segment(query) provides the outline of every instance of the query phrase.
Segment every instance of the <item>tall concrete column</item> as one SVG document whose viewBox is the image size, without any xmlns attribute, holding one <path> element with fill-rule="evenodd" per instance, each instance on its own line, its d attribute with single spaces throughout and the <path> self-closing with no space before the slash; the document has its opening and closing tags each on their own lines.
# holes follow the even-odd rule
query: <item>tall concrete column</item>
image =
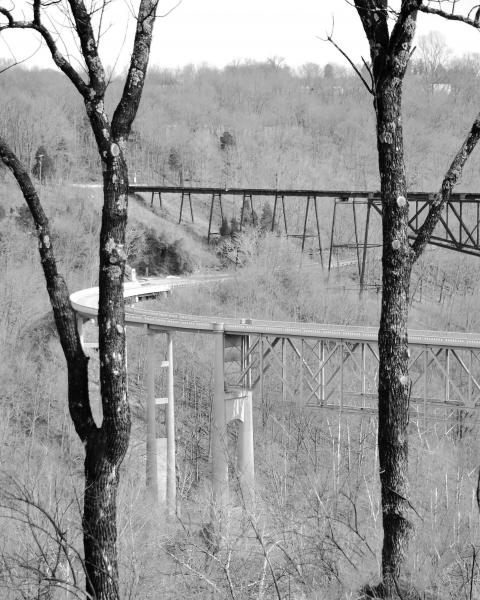
<svg viewBox="0 0 480 600">
<path fill-rule="evenodd" d="M 167 333 L 167 360 L 168 364 L 167 387 L 167 394 L 168 400 L 166 410 L 167 438 L 167 509 L 170 514 L 175 514 L 176 510 L 176 474 L 175 451 L 175 424 L 174 401 L 174 380 L 173 357 L 173 333 Z"/>
<path fill-rule="evenodd" d="M 225 403 L 224 360 L 224 328 L 223 323 L 214 324 L 215 349 L 214 352 L 214 394 L 212 416 L 211 438 L 212 450 L 212 480 L 214 509 L 221 511 L 225 508 L 228 502 L 228 469 Z"/>
<path fill-rule="evenodd" d="M 243 498 L 246 510 L 252 510 L 254 506 L 255 496 L 254 465 L 253 417 L 252 410 L 252 391 L 246 391 L 244 401 L 244 420 L 239 422 L 239 429 L 237 446 L 238 464 L 239 479 Z"/>
<path fill-rule="evenodd" d="M 254 507 L 254 454 L 253 431 L 253 421 L 252 406 L 253 402 L 251 360 L 250 352 L 251 342 L 250 335 L 242 336 L 241 345 L 241 370 L 245 374 L 242 382 L 244 390 L 243 411 L 243 421 L 240 419 L 237 445 L 238 469 L 240 484 L 245 507 L 251 511 Z M 241 321 L 247 324 L 252 323 L 248 318 Z"/>
<path fill-rule="evenodd" d="M 146 450 L 146 484 L 154 502 L 157 503 L 159 498 L 158 489 L 157 458 L 156 427 L 156 410 L 154 378 L 154 367 L 155 363 L 154 348 L 154 334 L 151 330 L 147 330 L 147 342 L 145 372 L 146 410 L 147 431 Z"/>
</svg>

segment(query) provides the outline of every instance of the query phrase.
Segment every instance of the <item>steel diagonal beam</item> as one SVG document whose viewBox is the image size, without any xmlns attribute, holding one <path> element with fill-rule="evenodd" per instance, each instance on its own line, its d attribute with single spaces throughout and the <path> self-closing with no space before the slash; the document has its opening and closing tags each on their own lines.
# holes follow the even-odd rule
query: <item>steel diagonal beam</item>
<svg viewBox="0 0 480 600">
<path fill-rule="evenodd" d="M 362 380 L 364 371 L 363 366 L 358 363 L 354 353 L 358 346 L 362 347 L 360 343 L 352 343 L 352 349 L 349 348 L 349 342 L 345 342 L 345 347 L 347 350 L 348 354 L 345 361 L 350 357 L 357 368 L 359 372 L 352 371 L 353 373 L 361 382 Z"/>
<path fill-rule="evenodd" d="M 318 394 L 318 390 L 323 386 L 325 392 L 325 389 L 328 385 L 332 379 L 332 377 L 329 381 L 323 384 L 316 379 L 314 379 L 314 385 L 307 381 L 307 384 L 310 389 L 310 392 L 306 400 L 307 405 L 309 401 L 314 395 L 318 401 L 323 402 Z M 333 389 L 324 399 L 325 403 L 333 393 Z M 339 368 L 335 371 L 338 372 Z M 320 370 L 319 373 L 320 375 Z"/>
<path fill-rule="evenodd" d="M 366 345 L 378 362 L 379 362 L 379 356 L 375 351 L 372 345 L 373 344 L 371 344 L 367 342 Z"/>
<path fill-rule="evenodd" d="M 454 382 L 451 379 L 448 372 L 438 359 L 438 355 L 442 352 L 435 353 L 431 350 L 433 359 L 449 383 L 462 401 L 464 402 L 464 395 Z"/>
<path fill-rule="evenodd" d="M 408 222 L 409 227 L 416 233 L 416 229 L 412 224 L 418 217 L 429 205 L 428 201 L 425 201 L 422 207 L 418 210 L 415 213 L 412 217 Z"/>
<path fill-rule="evenodd" d="M 325 342 L 330 342 L 334 344 L 334 345 L 333 349 L 321 363 L 321 365 L 317 373 L 316 374 L 316 378 L 324 368 L 330 361 L 330 359 L 334 356 L 338 349 L 340 340 L 325 340 Z"/>
<path fill-rule="evenodd" d="M 314 377 L 315 379 L 315 375 L 302 354 L 298 351 L 297 347 L 295 346 L 290 338 L 288 338 L 288 341 L 292 349 L 297 356 L 303 363 L 304 367 L 306 367 L 307 371 L 313 379 Z M 305 347 L 309 345 L 305 342 L 304 338 L 301 338 L 304 343 Z M 316 348 L 318 345 L 318 341 L 315 345 Z M 311 351 L 313 352 L 315 348 Z M 308 384 L 308 379 L 307 382 Z"/>
<path fill-rule="evenodd" d="M 371 204 L 371 205 L 377 212 L 381 217 L 383 212 L 382 210 L 381 203 L 374 200 L 373 200 Z"/>
<path fill-rule="evenodd" d="M 327 388 L 341 370 L 342 368 L 341 364 L 335 368 L 333 372 L 330 376 L 328 380 L 326 380 L 324 384 L 324 388 Z M 340 342 L 339 344 L 336 344 L 335 348 L 331 355 L 329 356 L 332 356 L 341 346 Z M 334 391 L 333 389 L 326 397 L 325 400 L 326 401 L 330 398 Z M 315 389 L 316 390 L 317 390 L 323 385 L 320 383 L 318 383 Z M 320 373 L 322 369 L 320 369 L 318 374 L 321 374 Z M 340 357 L 340 361 L 342 361 L 342 357 Z M 342 393 L 342 390 L 339 391 Z"/>
<path fill-rule="evenodd" d="M 321 386 L 321 384 L 318 384 L 316 388 L 316 389 L 311 388 L 310 393 L 309 392 L 305 401 L 305 403 L 307 406 L 310 400 L 310 399 L 314 397 L 315 399 L 323 405 L 323 403 L 320 397 L 317 392 L 318 392 L 318 390 Z M 325 398 L 325 402 L 326 402 L 330 396 L 328 396 L 328 398 Z"/>
<path fill-rule="evenodd" d="M 301 353 L 292 341 L 290 337 L 288 340 L 289 344 L 295 354 L 300 360 L 300 384 L 301 392 L 300 394 L 303 400 L 303 387 L 305 383 L 312 393 L 313 391 L 313 386 L 307 378 L 303 376 L 303 368 L 305 368 L 310 375 L 313 380 L 316 381 L 315 375 L 314 374 L 304 357 L 303 350 Z M 313 352 L 318 345 L 318 340 L 314 345 L 313 351 L 309 345 L 305 343 L 305 339 L 301 337 L 302 351 L 306 346 Z M 314 392 L 316 397 L 318 397 L 315 392 Z M 312 396 L 310 394 L 309 398 Z"/>
<path fill-rule="evenodd" d="M 321 401 L 320 395 L 319 397 L 316 392 L 322 384 L 318 384 L 315 389 L 314 386 L 308 378 L 301 375 L 301 383 L 302 391 L 305 383 L 309 389 L 309 394 L 305 403 L 308 403 L 309 399 L 313 396 L 319 401 Z M 306 369 L 311 379 L 315 384 L 317 381 L 317 377 L 321 374 L 321 367 L 317 374 L 314 373 L 304 356 L 301 356 L 298 350 L 292 343 L 291 346 L 298 358 L 303 361 L 303 365 Z M 302 338 L 302 344 L 303 348 L 307 347 L 313 353 L 319 344 L 318 340 L 314 345 L 313 348 Z"/>
<path fill-rule="evenodd" d="M 263 354 L 263 358 L 262 360 L 264 365 L 263 370 L 263 374 L 265 374 L 272 364 L 270 363 L 265 364 L 264 360 L 272 353 L 275 355 L 274 349 L 276 345 L 277 345 L 281 338 L 277 336 L 271 345 L 267 337 L 265 335 L 263 338 L 264 342 L 266 342 L 268 346 L 266 350 Z M 262 376 L 261 372 L 252 384 L 252 387 L 255 388 Z"/>
<path fill-rule="evenodd" d="M 477 232 L 478 229 L 480 224 L 478 221 L 471 231 L 472 235 Z M 475 246 L 478 247 L 478 243 L 476 242 L 475 241 Z"/>
<path fill-rule="evenodd" d="M 480 365 L 480 358 L 475 349 L 473 348 L 470 349 L 470 350 L 472 357 L 476 359 L 479 363 Z"/>
<path fill-rule="evenodd" d="M 439 216 L 439 221 L 442 223 L 445 228 L 446 232 L 451 237 L 451 241 L 458 247 L 459 243 L 456 238 L 454 234 L 451 231 L 448 225 L 444 219 L 442 215 Z M 439 238 L 447 242 L 448 240 L 444 238 Z"/>
<path fill-rule="evenodd" d="M 326 365 L 330 360 L 337 352 L 337 351 L 340 347 L 340 343 L 337 343 L 334 348 L 334 349 L 327 358 L 321 365 L 316 375 L 317 378 L 323 370 Z M 338 373 L 339 372 L 341 367 L 337 366 L 338 367 L 334 367 L 334 370 L 330 377 L 325 383 L 325 387 L 329 385 L 330 383 Z"/>
<path fill-rule="evenodd" d="M 272 352 L 271 353 L 274 358 L 277 362 L 280 368 L 282 374 L 281 376 L 281 380 L 287 390 L 289 391 L 292 398 L 295 398 L 295 394 L 291 388 L 288 384 L 286 380 L 283 376 L 283 365 L 282 361 L 273 350 L 273 348 L 270 344 L 267 338 L 266 340 L 268 345 L 272 348 Z M 276 338 L 278 340 L 282 338 Z"/>
<path fill-rule="evenodd" d="M 310 392 L 307 397 L 305 402 L 307 405 L 309 401 L 314 395 L 317 400 L 321 401 L 321 399 L 317 393 L 321 387 L 326 388 L 334 378 L 340 370 L 340 366 L 336 368 L 330 378 L 325 382 L 319 381 L 320 375 L 329 361 L 337 352 L 340 346 L 338 342 L 334 340 L 334 346 L 326 358 L 322 361 L 318 371 L 315 373 L 308 367 L 310 373 L 313 380 L 313 385 L 307 378 L 305 381 L 310 390 Z M 326 402 L 333 393 L 333 389 L 325 398 Z M 318 341 L 314 346 L 313 352 L 317 346 L 318 348 Z M 326 341 L 332 341 L 331 339 Z"/>
<path fill-rule="evenodd" d="M 478 247 L 470 232 L 464 223 L 463 219 L 459 214 L 452 203 L 449 203 L 449 206 L 453 213 L 454 213 L 458 220 L 460 225 L 466 234 L 470 239 L 474 247 Z"/>
<path fill-rule="evenodd" d="M 420 349 L 416 357 L 412 360 L 412 356 L 411 358 L 408 366 L 409 370 L 415 365 L 418 360 L 422 355 L 424 350 L 425 349 L 421 348 Z M 413 348 L 418 348 L 414 346 L 413 346 Z"/>
<path fill-rule="evenodd" d="M 423 377 L 424 377 L 425 370 L 425 366 L 424 365 L 420 365 L 420 372 L 416 379 L 413 379 L 411 373 L 410 374 L 411 381 L 412 387 L 413 388 L 419 380 Z M 428 351 L 424 348 L 423 349 L 422 347 L 417 356 L 413 362 L 409 364 L 409 372 L 414 365 L 419 359 L 423 357 L 425 352 Z M 427 363 L 427 370 L 429 365 Z"/>
<path fill-rule="evenodd" d="M 338 342 L 331 340 L 326 340 L 324 341 L 334 342 L 334 347 L 332 351 L 328 355 L 321 363 L 319 369 L 316 373 L 306 364 L 308 371 L 312 378 L 315 382 L 330 360 L 335 354 L 338 348 Z M 313 349 L 305 343 L 313 353 L 318 346 L 318 341 Z M 313 388 L 307 378 L 306 381 L 310 388 L 313 389 Z M 321 383 L 317 388 L 320 387 Z"/>
<path fill-rule="evenodd" d="M 249 372 L 253 372 L 253 369 L 259 361 L 259 357 L 253 354 L 254 349 L 258 346 L 260 342 L 260 338 L 257 338 L 255 342 L 249 347 L 245 356 L 246 365 L 244 369 L 240 368 L 240 372 L 238 382 L 239 385 L 246 379 L 244 379 Z"/>
<path fill-rule="evenodd" d="M 432 357 L 429 362 L 425 365 L 421 367 L 421 372 L 415 380 L 412 380 L 412 389 L 421 378 L 425 378 L 427 372 L 430 367 L 434 362 L 433 356 L 439 357 L 444 348 L 441 348 L 435 352 L 432 347 L 429 346 L 422 349 L 417 358 L 423 357 L 426 351 L 427 353 L 427 362 L 428 360 L 428 352 L 432 353 Z"/>
<path fill-rule="evenodd" d="M 473 364 L 473 359 L 475 359 L 480 365 L 480 358 L 475 348 L 469 348 L 472 362 Z M 473 369 L 473 365 L 472 363 L 472 367 Z"/>
<path fill-rule="evenodd" d="M 480 392 L 480 385 L 477 381 L 472 372 L 471 368 L 468 367 L 460 357 L 455 349 L 452 348 L 451 351 L 453 355 L 454 355 L 458 362 L 467 374 L 469 376 L 469 380 L 472 382 L 479 392 Z M 475 356 L 475 355 L 471 350 L 469 354 L 471 356 Z"/>
</svg>

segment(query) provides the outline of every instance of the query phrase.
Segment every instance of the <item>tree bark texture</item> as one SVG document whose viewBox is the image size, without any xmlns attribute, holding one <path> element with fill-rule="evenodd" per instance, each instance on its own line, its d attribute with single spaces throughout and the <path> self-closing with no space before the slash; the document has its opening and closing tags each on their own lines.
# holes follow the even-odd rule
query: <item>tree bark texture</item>
<svg viewBox="0 0 480 600">
<path fill-rule="evenodd" d="M 68 291 L 63 280 L 52 270 L 50 236 L 45 227 L 48 223 L 44 217 L 35 220 L 39 237 L 39 245 L 48 288 L 69 370 L 69 405 L 76 430 L 85 446 L 85 488 L 83 521 L 86 579 L 86 589 L 91 598 L 97 600 L 118 600 L 119 586 L 117 551 L 116 502 L 119 479 L 119 469 L 128 447 L 130 432 L 130 414 L 127 396 L 127 385 L 123 283 L 126 257 L 125 248 L 125 232 L 127 221 L 128 173 L 125 155 L 128 137 L 141 99 L 149 57 L 158 0 L 139 0 L 135 37 L 127 76 L 121 98 L 110 121 L 105 111 L 106 75 L 99 55 L 97 39 L 92 22 L 92 16 L 83 0 L 60 0 L 64 11 L 70 15 L 84 61 L 87 78 L 60 52 L 56 30 L 52 33 L 43 22 L 44 2 L 33 0 L 31 20 L 16 20 L 10 9 L 0 7 L 0 32 L 5 29 L 30 29 L 40 34 L 47 46 L 57 67 L 69 78 L 82 97 L 96 141 L 102 166 L 104 199 L 100 240 L 99 301 L 98 322 L 99 334 L 100 382 L 104 422 L 98 428 L 93 421 L 88 400 L 88 364 L 80 345 L 75 315 L 70 305 Z M 30 181 L 22 190 L 28 203 L 34 191 Z"/>
<path fill-rule="evenodd" d="M 382 578 L 385 586 L 390 593 L 399 577 L 412 527 L 408 518 L 409 507 L 408 470 L 408 433 L 409 389 L 408 366 L 409 353 L 407 328 L 411 266 L 411 251 L 407 234 L 408 222 L 408 209 L 405 170 L 404 165 L 401 108 L 401 87 L 397 82 L 387 81 L 379 87 L 376 97 L 377 119 L 377 139 L 382 201 L 382 236 L 383 240 L 382 277 L 383 288 L 379 334 L 379 371 L 378 442 L 384 538 L 382 552 Z"/>
<path fill-rule="evenodd" d="M 454 187 L 460 179 L 464 165 L 480 138 L 480 114 L 475 120 L 465 140 L 453 160 L 443 180 L 440 192 L 434 198 L 426 218 L 411 246 L 408 240 L 408 207 L 403 147 L 402 114 L 402 85 L 409 59 L 416 25 L 417 11 L 426 9 L 421 0 L 402 0 L 393 25 L 389 28 L 389 3 L 385 0 L 355 0 L 355 5 L 370 46 L 372 87 L 365 84 L 374 97 L 379 168 L 381 183 L 383 252 L 382 261 L 382 278 L 383 286 L 379 340 L 379 414 L 378 441 L 384 537 L 382 551 L 382 585 L 379 591 L 386 597 L 397 595 L 397 589 L 412 527 L 408 517 L 410 508 L 408 480 L 408 422 L 410 381 L 408 371 L 409 356 L 407 326 L 411 269 L 415 261 L 421 254 L 429 240 Z"/>
<path fill-rule="evenodd" d="M 126 352 L 123 289 L 123 283 L 126 255 L 124 250 L 127 215 L 127 198 L 128 180 L 126 164 L 118 144 L 112 141 L 104 161 L 104 201 L 100 239 L 99 308 L 98 316 L 100 373 L 103 419 L 101 428 L 92 432 L 86 445 L 84 514 L 83 519 L 85 557 L 87 576 L 87 590 L 95 599 L 110 599 L 119 598 L 116 518 L 119 469 L 128 447 L 131 423 L 127 391 Z"/>
<path fill-rule="evenodd" d="M 384 534 L 382 550 L 382 584 L 379 591 L 383 597 L 394 597 L 402 570 L 412 526 L 409 520 L 408 451 L 408 432 L 409 393 L 408 360 L 409 356 L 407 328 L 410 278 L 413 253 L 408 240 L 408 208 L 403 143 L 402 114 L 402 83 L 410 56 L 411 45 L 415 30 L 417 9 L 422 0 L 403 0 L 393 28 L 389 29 L 388 1 L 382 0 L 355 0 L 355 5 L 370 46 L 372 86 L 370 90 L 374 100 L 379 170 L 381 183 L 383 252 L 382 257 L 382 301 L 379 334 L 378 441 L 383 529 Z"/>
</svg>

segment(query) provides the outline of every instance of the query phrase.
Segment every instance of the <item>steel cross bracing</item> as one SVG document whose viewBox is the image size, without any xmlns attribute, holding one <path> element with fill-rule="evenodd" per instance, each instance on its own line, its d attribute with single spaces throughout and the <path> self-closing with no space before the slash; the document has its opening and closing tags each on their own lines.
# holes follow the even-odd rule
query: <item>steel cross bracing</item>
<svg viewBox="0 0 480 600">
<path fill-rule="evenodd" d="M 373 341 L 322 337 L 280 336 L 260 333 L 252 336 L 225 335 L 226 356 L 225 361 L 226 388 L 251 387 L 258 395 L 261 401 L 268 395 L 277 401 L 315 408 L 325 408 L 348 412 L 377 412 L 378 368 L 378 344 Z M 422 418 L 438 420 L 456 419 L 460 413 L 464 414 L 475 413 L 480 404 L 480 349 L 460 347 L 437 346 L 433 344 L 410 343 L 409 373 L 411 378 L 410 407 L 411 418 Z M 238 350 L 236 356 L 232 351 L 233 346 Z"/>
<path fill-rule="evenodd" d="M 192 223 L 194 219 L 192 195 L 210 195 L 210 209 L 208 229 L 208 240 L 219 234 L 219 229 L 224 213 L 222 206 L 222 198 L 226 196 L 241 197 L 241 225 L 243 225 L 245 207 L 254 214 L 255 200 L 269 197 L 273 199 L 273 212 L 270 228 L 289 237 L 302 239 L 302 251 L 306 249 L 306 239 L 314 238 L 323 265 L 323 250 L 321 235 L 321 228 L 327 229 L 326 216 L 318 207 L 318 199 L 329 199 L 334 201 L 330 232 L 328 266 L 332 267 L 332 256 L 337 248 L 348 247 L 356 250 L 359 275 L 362 283 L 365 275 L 365 266 L 368 247 L 379 246 L 379 239 L 371 240 L 371 210 L 381 215 L 382 209 L 379 192 L 362 191 L 248 188 L 160 186 L 145 185 L 133 185 L 129 187 L 132 193 L 151 192 L 151 205 L 157 193 L 162 207 L 161 193 L 180 195 L 181 199 L 179 222 L 182 223 L 184 198 L 190 202 L 190 215 Z M 438 246 L 477 256 L 480 256 L 480 193 L 454 193 L 447 204 L 429 243 Z M 408 196 L 410 207 L 409 227 L 411 239 L 415 237 L 428 212 L 428 208 L 435 195 L 431 193 L 411 192 Z M 352 208 L 354 239 L 345 242 L 340 239 L 341 234 L 337 231 L 338 203 Z M 300 230 L 294 232 L 292 221 L 299 216 L 288 213 L 285 198 L 305 199 L 303 225 Z M 217 203 L 220 210 L 213 210 Z M 218 221 L 216 231 L 214 221 Z"/>
<path fill-rule="evenodd" d="M 286 401 L 319 407 L 356 410 L 375 410 L 377 392 L 378 362 L 377 328 L 371 327 L 227 318 L 217 319 L 208 316 L 173 314 L 142 308 L 138 304 L 126 308 L 126 323 L 131 326 L 147 326 L 151 331 L 167 332 L 178 331 L 223 334 L 225 386 L 234 388 L 240 386 L 261 394 L 269 394 Z M 411 394 L 411 411 L 426 415 L 426 406 L 454 411 L 461 409 L 472 411 L 480 405 L 480 334 L 462 333 L 409 330 Z M 142 283 L 131 283 L 124 293 L 136 299 L 150 298 L 178 286 L 208 283 L 212 278 L 168 279 Z M 98 293 L 95 288 L 72 295 L 72 303 L 80 318 L 87 319 L 97 314 L 95 304 Z"/>
<path fill-rule="evenodd" d="M 377 328 L 251 320 L 223 319 L 221 324 L 212 322 L 212 318 L 189 315 L 173 315 L 135 308 L 128 318 L 143 323 L 148 321 L 149 327 L 163 331 L 170 330 L 209 332 L 217 331 L 220 326 L 224 336 L 224 376 L 227 391 L 242 388 L 254 390 L 263 400 L 265 395 L 305 406 L 350 411 L 375 411 L 378 381 Z M 474 411 L 480 406 L 480 337 L 474 334 L 420 331 L 411 330 L 409 337 L 410 341 L 411 415 L 447 419 L 459 410 Z"/>
</svg>

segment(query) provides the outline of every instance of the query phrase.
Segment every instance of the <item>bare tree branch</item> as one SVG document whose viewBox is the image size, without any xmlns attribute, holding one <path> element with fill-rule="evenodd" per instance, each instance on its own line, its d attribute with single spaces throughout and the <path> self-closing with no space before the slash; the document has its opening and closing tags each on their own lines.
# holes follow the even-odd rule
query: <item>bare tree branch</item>
<svg viewBox="0 0 480 600">
<path fill-rule="evenodd" d="M 465 16 L 457 13 L 451 12 L 447 12 L 441 9 L 434 8 L 424 4 L 420 4 L 418 10 L 424 13 L 436 15 L 449 20 L 462 22 L 472 26 L 480 30 L 480 8 L 476 13 L 474 19 L 470 18 L 470 16 Z M 471 10 L 469 14 L 471 14 Z"/>
<path fill-rule="evenodd" d="M 13 59 L 13 62 L 4 67 L 0 69 L 0 74 L 4 73 L 14 67 L 22 64 L 26 62 L 31 58 L 38 52 L 41 47 L 41 41 L 37 48 L 28 56 L 20 60 L 17 60 L 14 54 L 6 40 L 3 40 L 11 54 Z"/>
<path fill-rule="evenodd" d="M 80 41 L 82 54 L 85 60 L 90 81 L 90 88 L 95 91 L 97 98 L 103 98 L 105 91 L 105 72 L 98 53 L 98 48 L 91 21 L 91 17 L 86 8 L 83 0 L 69 0 L 70 7 L 74 20 L 77 33 Z M 39 2 L 42 0 L 33 0 Z"/>
<path fill-rule="evenodd" d="M 425 220 L 419 230 L 416 238 L 412 245 L 413 254 L 412 261 L 413 263 L 419 258 L 430 238 L 438 222 L 445 204 L 449 201 L 452 192 L 461 177 L 464 166 L 480 138 L 480 113 L 479 113 L 462 145 L 455 156 L 443 180 L 440 191 L 434 197 L 431 207 Z"/>
<path fill-rule="evenodd" d="M 53 59 L 58 68 L 70 79 L 82 96 L 89 97 L 89 90 L 88 85 L 59 50 L 56 42 L 51 34 L 48 30 L 42 23 L 40 17 L 40 12 L 41 4 L 40 0 L 34 0 L 33 11 L 34 9 L 34 17 L 33 21 L 19 21 L 15 20 L 11 12 L 4 8 L 0 8 L 0 12 L 7 20 L 7 24 L 0 25 L 0 32 L 7 29 L 31 29 L 38 32 L 41 35 L 50 51 Z"/>
<path fill-rule="evenodd" d="M 14 26 L 14 20 L 10 12 L 6 9 L 2 7 L 0 7 L 0 14 L 4 15 L 7 19 L 9 28 Z M 2 28 L 4 27 L 0 27 L 0 31 Z"/>
<path fill-rule="evenodd" d="M 121 99 L 114 113 L 112 120 L 112 132 L 115 137 L 125 139 L 130 131 L 132 123 L 136 115 L 142 94 L 146 73 L 149 58 L 153 27 L 155 21 L 158 0 L 141 0 L 138 16 L 135 40 L 128 73 Z"/>
<path fill-rule="evenodd" d="M 318 37 L 318 39 L 331 43 L 336 49 L 349 63 L 369 93 L 373 95 L 373 88 L 371 84 L 370 86 L 363 76 L 361 72 L 352 60 L 347 54 L 333 39 L 330 33 L 325 39 Z M 371 71 L 362 57 L 363 61 L 371 77 L 372 77 Z"/>
<path fill-rule="evenodd" d="M 88 359 L 83 353 L 77 328 L 76 315 L 70 303 L 68 287 L 63 277 L 58 273 L 56 261 L 52 244 L 52 237 L 48 221 L 35 188 L 26 169 L 10 148 L 6 140 L 0 136 L 0 159 L 13 174 L 23 194 L 35 224 L 38 240 L 38 245 L 41 262 L 60 340 L 67 361 L 69 380 L 69 408 L 76 431 L 83 442 L 96 427 L 91 411 L 88 393 Z"/>
</svg>

